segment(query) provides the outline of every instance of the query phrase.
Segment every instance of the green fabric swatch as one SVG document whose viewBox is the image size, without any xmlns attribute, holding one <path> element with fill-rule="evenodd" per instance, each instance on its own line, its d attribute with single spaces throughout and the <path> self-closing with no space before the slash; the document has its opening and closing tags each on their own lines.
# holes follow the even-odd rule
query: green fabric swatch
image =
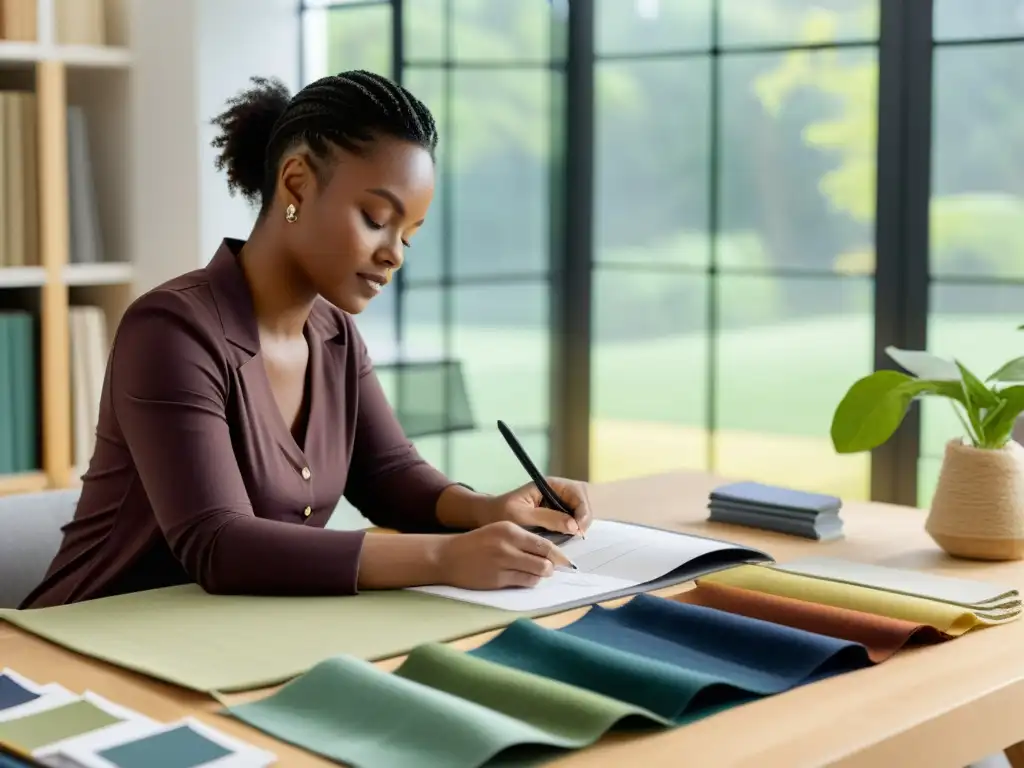
<svg viewBox="0 0 1024 768">
<path fill-rule="evenodd" d="M 242 691 L 281 683 L 305 672 L 318 662 L 342 654 L 373 661 L 402 654 L 423 643 L 444 642 L 504 626 L 521 614 L 410 591 L 380 591 L 345 597 L 287 598 L 208 595 L 195 584 L 117 596 L 39 610 L 0 610 L 0 619 L 82 654 L 197 691 Z"/>
<path fill-rule="evenodd" d="M 101 709 L 88 701 L 81 700 L 0 723 L 0 740 L 30 752 L 58 741 L 80 735 L 121 722 L 118 718 Z"/>
<path fill-rule="evenodd" d="M 306 749 L 359 768 L 446 768 L 481 765 L 510 747 L 538 745 L 575 749 L 591 744 L 617 723 L 631 723 L 656 727 L 669 724 L 664 719 L 646 710 L 579 688 L 483 660 L 444 646 L 432 644 L 418 647 L 394 674 L 389 674 L 365 662 L 340 656 L 323 662 L 263 700 L 227 708 L 227 712 L 250 725 Z"/>
</svg>

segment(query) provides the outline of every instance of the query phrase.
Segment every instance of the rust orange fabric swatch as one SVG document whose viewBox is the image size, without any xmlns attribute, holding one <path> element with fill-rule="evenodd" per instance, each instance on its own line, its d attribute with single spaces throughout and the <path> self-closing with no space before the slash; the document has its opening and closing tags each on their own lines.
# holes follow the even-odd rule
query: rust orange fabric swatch
<svg viewBox="0 0 1024 768">
<path fill-rule="evenodd" d="M 723 585 L 703 583 L 690 590 L 675 595 L 670 599 L 689 604 L 707 607 L 862 644 L 868 649 L 869 658 L 876 663 L 884 661 L 908 644 L 929 644 L 949 640 L 952 636 L 926 625 L 843 608 L 820 604 Z"/>
</svg>

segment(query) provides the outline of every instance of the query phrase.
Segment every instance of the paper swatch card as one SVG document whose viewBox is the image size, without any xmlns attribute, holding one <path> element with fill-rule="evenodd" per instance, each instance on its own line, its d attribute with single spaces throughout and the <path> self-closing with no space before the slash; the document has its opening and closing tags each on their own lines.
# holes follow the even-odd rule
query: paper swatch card
<svg viewBox="0 0 1024 768">
<path fill-rule="evenodd" d="M 0 726 L 7 722 L 33 715 L 77 700 L 79 696 L 57 684 L 49 684 L 38 688 L 39 696 L 25 703 L 0 710 Z"/>
<path fill-rule="evenodd" d="M 41 687 L 10 669 L 5 668 L 0 671 L 0 710 L 4 710 L 31 702 L 41 695 Z"/>
<path fill-rule="evenodd" d="M 119 723 L 126 719 L 123 711 L 96 697 L 84 696 L 58 705 L 0 723 L 0 740 L 26 751 L 35 751 L 58 742 L 88 733 Z"/>
<path fill-rule="evenodd" d="M 171 724 L 141 729 L 127 738 L 117 739 L 112 735 L 98 735 L 94 738 L 62 749 L 59 756 L 66 762 L 86 768 L 262 768 L 276 763 L 276 755 L 228 736 L 191 717 Z"/>
</svg>

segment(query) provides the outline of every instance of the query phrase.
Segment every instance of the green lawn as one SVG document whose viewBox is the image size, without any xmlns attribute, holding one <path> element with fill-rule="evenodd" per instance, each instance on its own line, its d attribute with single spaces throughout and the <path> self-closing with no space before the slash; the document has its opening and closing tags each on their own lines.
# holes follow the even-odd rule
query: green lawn
<svg viewBox="0 0 1024 768">
<path fill-rule="evenodd" d="M 866 492 L 867 457 L 835 457 L 828 438 L 832 412 L 849 385 L 872 369 L 872 319 L 861 316 L 838 316 L 810 322 L 783 324 L 720 333 L 717 342 L 715 425 L 720 432 L 715 463 L 724 472 L 782 478 L 793 484 L 838 492 L 851 499 Z M 706 466 L 704 428 L 707 416 L 707 338 L 697 333 L 642 341 L 599 345 L 593 358 L 593 459 L 604 477 Z M 512 487 L 525 479 L 492 425 L 498 417 L 524 430 L 547 423 L 548 383 L 546 334 L 537 331 L 462 327 L 458 332 L 456 355 L 462 360 L 476 420 L 482 431 L 453 437 L 453 465 L 446 468 L 453 477 L 489 490 Z M 929 349 L 939 355 L 958 358 L 983 378 L 1012 356 L 1024 353 L 1024 333 L 1015 331 L 1021 317 L 988 315 L 933 318 Z M 961 433 L 958 421 L 946 402 L 925 403 L 920 503 L 928 504 L 945 440 Z M 418 327 L 410 336 L 411 349 L 418 339 L 436 340 L 437 329 Z M 423 454 L 441 463 L 440 441 L 424 440 Z M 525 439 L 528 450 L 545 460 L 542 439 Z"/>
</svg>

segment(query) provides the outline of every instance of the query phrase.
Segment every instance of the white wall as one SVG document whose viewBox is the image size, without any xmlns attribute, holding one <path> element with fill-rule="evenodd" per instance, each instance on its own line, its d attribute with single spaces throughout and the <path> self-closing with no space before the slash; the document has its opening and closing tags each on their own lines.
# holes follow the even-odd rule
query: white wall
<svg viewBox="0 0 1024 768">
<path fill-rule="evenodd" d="M 226 101 L 248 85 L 252 76 L 279 77 L 293 94 L 298 87 L 299 65 L 299 18 L 297 0 L 202 0 L 197 21 L 198 61 L 198 88 L 199 186 L 202 209 L 200 239 L 202 264 L 211 256 L 224 236 L 246 238 L 255 220 L 255 210 L 240 197 L 228 195 L 225 177 L 214 168 L 216 150 L 209 145 L 217 133 L 209 121 L 223 110 Z"/>
<path fill-rule="evenodd" d="M 296 0 L 132 0 L 132 44 L 136 60 L 132 76 L 133 124 L 133 188 L 134 245 L 138 293 L 207 262 L 223 236 L 246 237 L 256 214 L 242 199 L 229 196 L 224 176 L 214 169 L 215 150 L 209 145 L 216 132 L 208 121 L 222 111 L 225 101 L 247 85 L 252 75 L 278 76 L 294 91 L 298 84 L 299 54 L 299 19 Z"/>
</svg>

